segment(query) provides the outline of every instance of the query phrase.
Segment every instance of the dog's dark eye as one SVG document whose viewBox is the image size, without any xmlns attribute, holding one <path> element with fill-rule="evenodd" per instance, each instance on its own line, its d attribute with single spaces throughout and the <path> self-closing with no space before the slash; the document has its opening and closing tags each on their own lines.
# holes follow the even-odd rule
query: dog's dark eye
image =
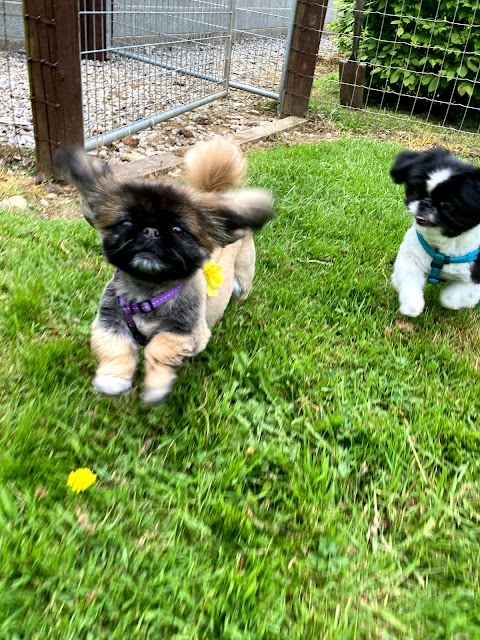
<svg viewBox="0 0 480 640">
<path fill-rule="evenodd" d="M 172 229 L 173 233 L 178 237 L 182 238 L 184 237 L 186 233 L 184 229 L 178 226 L 174 226 Z"/>
<path fill-rule="evenodd" d="M 450 212 L 452 211 L 454 207 L 452 203 L 449 201 L 441 201 L 440 204 L 441 209 L 445 211 L 446 212 Z"/>
<path fill-rule="evenodd" d="M 124 219 L 118 223 L 118 226 L 123 227 L 121 228 L 127 229 L 131 228 L 133 225 L 133 224 L 130 220 L 126 219 Z"/>
</svg>

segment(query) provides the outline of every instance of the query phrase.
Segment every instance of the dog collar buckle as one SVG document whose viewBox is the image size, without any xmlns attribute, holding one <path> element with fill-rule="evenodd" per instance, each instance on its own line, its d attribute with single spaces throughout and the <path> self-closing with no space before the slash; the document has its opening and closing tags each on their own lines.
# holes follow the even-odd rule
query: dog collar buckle
<svg viewBox="0 0 480 640">
<path fill-rule="evenodd" d="M 143 313 L 147 313 L 153 310 L 153 308 L 150 300 L 147 300 L 140 303 L 139 304 L 140 311 Z"/>
</svg>

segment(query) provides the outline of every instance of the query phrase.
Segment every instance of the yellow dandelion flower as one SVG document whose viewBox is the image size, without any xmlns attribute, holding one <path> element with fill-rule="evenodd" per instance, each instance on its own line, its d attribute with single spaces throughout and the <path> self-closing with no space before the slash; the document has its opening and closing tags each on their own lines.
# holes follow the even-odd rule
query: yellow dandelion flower
<svg viewBox="0 0 480 640">
<path fill-rule="evenodd" d="M 88 468 L 80 468 L 76 470 L 69 473 L 67 482 L 67 486 L 70 486 L 71 490 L 77 493 L 84 491 L 96 482 L 96 475 Z"/>
<path fill-rule="evenodd" d="M 203 267 L 203 271 L 206 279 L 207 289 L 207 296 L 217 296 L 218 293 L 217 290 L 223 282 L 224 278 L 223 270 L 221 266 L 216 264 L 212 261 L 208 261 Z"/>
</svg>

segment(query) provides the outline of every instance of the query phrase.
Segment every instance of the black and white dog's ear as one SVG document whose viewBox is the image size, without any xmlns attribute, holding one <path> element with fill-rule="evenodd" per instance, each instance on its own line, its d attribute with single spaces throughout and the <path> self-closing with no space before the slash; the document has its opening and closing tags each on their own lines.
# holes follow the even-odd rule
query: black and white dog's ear
<svg viewBox="0 0 480 640">
<path fill-rule="evenodd" d="M 54 158 L 54 163 L 58 170 L 64 177 L 66 181 L 74 185 L 81 195 L 81 206 L 82 212 L 89 223 L 95 226 L 95 208 L 101 195 L 113 178 L 113 174 L 111 169 L 94 156 L 88 155 L 80 146 L 71 146 L 59 150 Z"/>
<path fill-rule="evenodd" d="M 390 171 L 390 175 L 395 183 L 400 184 L 408 182 L 412 168 L 417 167 L 422 164 L 427 168 L 435 168 L 435 165 L 442 162 L 446 158 L 451 155 L 447 148 L 436 146 L 429 150 L 425 151 L 412 151 L 408 150 L 400 152 L 396 157 L 393 165 Z"/>
<path fill-rule="evenodd" d="M 403 151 L 398 154 L 390 171 L 390 174 L 393 180 L 397 184 L 402 184 L 407 182 L 412 167 L 417 164 L 422 153 L 414 151 Z"/>
</svg>

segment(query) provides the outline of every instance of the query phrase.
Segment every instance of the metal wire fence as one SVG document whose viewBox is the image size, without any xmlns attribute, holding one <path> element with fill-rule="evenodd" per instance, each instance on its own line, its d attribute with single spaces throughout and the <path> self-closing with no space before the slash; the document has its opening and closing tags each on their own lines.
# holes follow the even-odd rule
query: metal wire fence
<svg viewBox="0 0 480 640">
<path fill-rule="evenodd" d="M 34 143 L 31 106 L 29 96 L 29 82 L 24 53 L 22 49 L 24 45 L 24 37 L 22 19 L 22 0 L 0 0 L 0 146 L 5 149 L 9 148 L 19 153 L 23 150 L 33 149 Z"/>
<path fill-rule="evenodd" d="M 89 0 L 80 0 L 81 49 L 85 136 L 89 148 L 137 131 L 226 94 L 232 14 L 228 0 L 195 3 L 197 8 L 187 1 L 152 0 L 133 2 L 126 0 L 103 0 L 93 3 Z"/>
<path fill-rule="evenodd" d="M 239 88 L 275 99 L 283 94 L 286 53 L 293 50 L 292 29 L 294 12 L 302 3 L 294 0 L 87 0 L 76 0 L 80 46 L 83 121 L 87 149 L 91 149 L 226 95 L 229 87 Z M 328 17 L 321 32 L 320 58 L 340 59 L 339 85 L 344 106 L 365 108 L 406 120 L 410 119 L 480 134 L 480 5 L 469 0 L 431 2 L 427 0 L 360 0 L 347 0 L 339 5 L 335 39 L 331 36 Z M 0 0 L 0 49 L 5 49 L 0 55 L 0 143 L 19 149 L 33 149 L 35 142 L 32 123 L 30 91 L 23 40 L 22 0 Z M 291 99 L 309 99 L 309 82 L 304 85 L 301 69 L 305 38 L 296 41 L 298 85 L 290 83 Z M 35 0 L 35 6 L 42 7 L 53 6 L 51 0 Z M 322 81 L 317 77 L 316 95 L 322 100 Z"/>
<path fill-rule="evenodd" d="M 344 60 L 340 64 L 340 83 L 344 93 L 343 105 L 349 107 L 366 107 L 407 120 L 413 118 L 418 121 L 466 132 L 480 134 L 480 4 L 466 0 L 431 2 L 427 0 L 366 0 L 364 8 L 359 2 L 342 5 L 337 21 L 338 45 Z M 355 15 L 359 18 L 356 22 L 362 30 L 355 32 Z"/>
<path fill-rule="evenodd" d="M 226 95 L 229 87 L 242 89 L 275 99 L 279 97 L 289 31 L 295 0 L 182 0 L 77 0 L 84 130 L 88 150 Z M 25 51 L 22 0 L 0 0 L 0 144 L 5 143 L 15 148 L 34 148 L 34 139 L 29 84 Z M 49 0 L 34 3 L 38 13 L 51 11 Z"/>
<path fill-rule="evenodd" d="M 229 86 L 278 99 L 293 4 L 291 0 L 239 0 L 235 10 L 233 0 L 114 0 L 80 0 L 79 18 L 80 22 L 85 134 L 88 149 L 106 143 L 226 95 Z"/>
<path fill-rule="evenodd" d="M 237 0 L 234 27 L 234 38 L 231 67 L 230 86 L 250 91 L 273 98 L 278 99 L 284 78 L 284 63 L 291 32 L 296 1 L 288 0 Z"/>
</svg>

